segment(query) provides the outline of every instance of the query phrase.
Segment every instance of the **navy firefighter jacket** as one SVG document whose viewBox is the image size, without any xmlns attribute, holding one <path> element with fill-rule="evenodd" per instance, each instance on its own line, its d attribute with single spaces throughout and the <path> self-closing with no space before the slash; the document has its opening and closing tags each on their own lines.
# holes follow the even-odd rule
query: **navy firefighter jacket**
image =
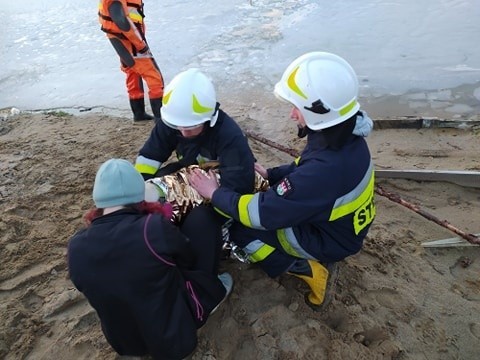
<svg viewBox="0 0 480 360">
<path fill-rule="evenodd" d="M 70 278 L 77 289 L 83 293 L 100 318 L 102 329 L 107 340 L 119 355 L 141 356 L 149 354 L 155 359 L 180 359 L 192 352 L 197 344 L 197 330 L 207 319 L 209 312 L 220 302 L 226 291 L 216 276 L 199 271 L 188 270 L 194 259 L 188 240 L 178 229 L 162 216 L 158 214 L 144 215 L 132 209 L 123 209 L 94 219 L 89 227 L 76 233 L 69 241 L 68 250 L 68 263 Z"/>
<path fill-rule="evenodd" d="M 202 163 L 211 160 L 219 160 L 220 184 L 242 194 L 253 192 L 255 179 L 254 166 L 254 156 L 248 144 L 248 140 L 236 122 L 220 109 L 217 121 L 213 127 L 209 127 L 209 122 L 205 123 L 205 130 L 198 136 L 194 138 L 184 138 L 179 131 L 171 128 L 159 120 L 153 129 L 148 139 L 141 149 L 135 163 L 135 168 L 147 179 L 154 176 L 159 168 L 171 155 L 175 150 L 178 159 L 183 162 L 183 166 Z"/>
<path fill-rule="evenodd" d="M 374 194 L 374 176 L 373 165 L 366 141 L 362 137 L 351 135 L 346 143 L 342 148 L 335 150 L 328 147 L 323 132 L 309 132 L 306 146 L 300 156 L 292 164 L 270 169 L 268 179 L 271 186 L 267 191 L 254 194 L 241 195 L 226 188 L 218 188 L 213 195 L 212 202 L 215 207 L 230 215 L 247 227 L 268 230 L 276 230 L 277 237 L 284 251 L 298 257 L 315 259 L 327 262 L 340 260 L 359 251 L 375 215 Z"/>
</svg>

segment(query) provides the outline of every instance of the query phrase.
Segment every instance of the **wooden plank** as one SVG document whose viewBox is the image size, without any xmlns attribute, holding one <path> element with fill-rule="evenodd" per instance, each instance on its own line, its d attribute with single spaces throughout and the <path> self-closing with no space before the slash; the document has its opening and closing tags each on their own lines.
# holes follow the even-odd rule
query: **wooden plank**
<svg viewBox="0 0 480 360">
<path fill-rule="evenodd" d="M 451 238 L 431 241 L 427 242 L 423 242 L 421 245 L 424 247 L 430 247 L 428 248 L 435 247 L 465 247 L 478 246 L 480 245 L 471 243 L 464 239 L 459 237 L 454 237 L 456 238 Z M 473 235 L 478 236 L 480 236 L 480 233 L 476 234 Z"/>
<path fill-rule="evenodd" d="M 433 128 L 453 128 L 466 130 L 471 129 L 480 128 L 480 120 L 453 120 L 441 119 L 434 117 L 421 117 L 405 116 L 401 117 L 380 119 L 374 119 L 374 129 L 410 129 Z"/>
<path fill-rule="evenodd" d="M 396 178 L 420 181 L 441 181 L 450 182 L 465 187 L 480 188 L 480 171 L 460 171 L 438 170 L 391 170 L 379 169 L 374 171 L 378 178 Z"/>
</svg>

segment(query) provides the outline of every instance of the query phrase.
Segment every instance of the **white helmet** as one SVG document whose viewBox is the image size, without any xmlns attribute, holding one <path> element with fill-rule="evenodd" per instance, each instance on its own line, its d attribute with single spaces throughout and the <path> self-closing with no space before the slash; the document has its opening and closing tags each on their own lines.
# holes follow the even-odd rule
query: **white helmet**
<svg viewBox="0 0 480 360">
<path fill-rule="evenodd" d="M 166 87 L 164 93 L 161 110 L 161 116 L 164 123 L 169 126 L 174 128 L 181 127 L 191 127 L 199 125 L 210 120 L 210 126 L 213 127 L 218 117 L 218 108 L 216 98 L 216 93 L 212 81 L 205 75 L 196 68 L 192 68 L 176 75 Z"/>
<path fill-rule="evenodd" d="M 283 74 L 281 79 L 275 86 L 274 92 L 277 97 L 290 103 L 299 109 L 303 116 L 307 127 L 313 130 L 319 130 L 334 126 L 350 118 L 359 110 L 360 106 L 357 101 L 358 91 L 358 79 L 352 67 L 342 58 L 334 54 L 323 52 L 310 52 L 294 60 L 287 68 Z"/>
</svg>

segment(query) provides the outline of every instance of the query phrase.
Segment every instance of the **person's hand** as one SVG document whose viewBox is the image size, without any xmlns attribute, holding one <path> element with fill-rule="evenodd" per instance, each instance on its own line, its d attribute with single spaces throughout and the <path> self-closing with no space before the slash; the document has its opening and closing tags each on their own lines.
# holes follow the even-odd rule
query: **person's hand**
<svg viewBox="0 0 480 360">
<path fill-rule="evenodd" d="M 194 169 L 187 178 L 191 186 L 203 197 L 208 200 L 211 200 L 214 192 L 219 186 L 216 176 L 215 171 L 211 170 L 205 175 L 200 169 Z"/>
<path fill-rule="evenodd" d="M 254 167 L 256 172 L 258 172 L 264 179 L 268 179 L 268 173 L 266 169 L 261 165 L 259 163 L 255 162 Z"/>
</svg>

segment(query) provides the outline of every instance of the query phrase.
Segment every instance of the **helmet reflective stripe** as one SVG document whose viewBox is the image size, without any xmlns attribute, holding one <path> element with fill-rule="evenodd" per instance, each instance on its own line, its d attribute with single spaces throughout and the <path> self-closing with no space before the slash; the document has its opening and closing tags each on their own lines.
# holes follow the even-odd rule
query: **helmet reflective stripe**
<svg viewBox="0 0 480 360">
<path fill-rule="evenodd" d="M 352 67 L 343 59 L 336 55 L 324 52 L 311 52 L 299 57 L 288 66 L 281 79 L 275 86 L 274 92 L 277 97 L 290 103 L 300 110 L 303 116 L 306 124 L 311 130 L 319 130 L 333 126 L 342 122 L 353 116 L 360 109 L 357 101 L 358 91 L 358 79 Z"/>
<path fill-rule="evenodd" d="M 213 108 L 204 106 L 201 104 L 200 103 L 194 93 L 192 96 L 192 110 L 196 113 L 203 113 L 210 112 L 215 109 Z"/>
<path fill-rule="evenodd" d="M 296 93 L 300 96 L 306 99 L 307 99 L 307 97 L 301 90 L 298 86 L 295 80 L 295 76 L 297 72 L 299 69 L 299 67 L 297 66 L 288 78 L 287 82 L 290 89 Z"/>
<path fill-rule="evenodd" d="M 170 99 L 170 98 L 172 91 L 168 91 L 170 92 L 165 92 L 165 93 L 162 100 L 162 105 L 167 105 Z"/>
<path fill-rule="evenodd" d="M 358 105 L 358 103 L 355 99 L 351 101 L 352 102 L 348 104 L 339 110 L 339 114 L 343 116 L 344 115 L 348 114 L 352 109 Z"/>
<path fill-rule="evenodd" d="M 192 94 L 192 110 L 196 113 L 203 113 L 214 110 L 212 109 L 214 108 L 204 106 L 200 103 L 195 94 Z M 163 100 L 163 105 L 168 105 L 172 91 L 170 91 L 164 95 Z"/>
<path fill-rule="evenodd" d="M 163 121 L 169 126 L 175 128 L 181 127 L 188 128 L 209 121 L 211 126 L 214 126 L 218 117 L 218 105 L 216 99 L 216 93 L 213 84 L 209 78 L 197 69 L 190 69 L 176 75 L 166 87 L 164 93 L 162 104 L 161 113 Z"/>
</svg>

